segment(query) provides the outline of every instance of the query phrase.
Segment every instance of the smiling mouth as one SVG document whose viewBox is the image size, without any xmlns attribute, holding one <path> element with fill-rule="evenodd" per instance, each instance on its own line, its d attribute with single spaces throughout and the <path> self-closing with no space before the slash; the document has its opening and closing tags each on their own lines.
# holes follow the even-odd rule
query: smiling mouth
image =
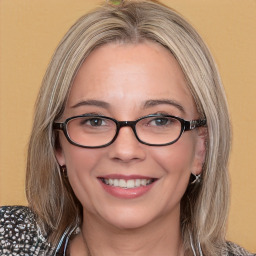
<svg viewBox="0 0 256 256">
<path fill-rule="evenodd" d="M 122 188 L 125 189 L 131 189 L 140 187 L 145 186 L 147 186 L 151 184 L 157 180 L 156 178 L 144 179 L 127 179 L 129 180 L 121 179 L 120 179 L 102 178 L 99 178 L 103 183 L 109 186 Z"/>
</svg>

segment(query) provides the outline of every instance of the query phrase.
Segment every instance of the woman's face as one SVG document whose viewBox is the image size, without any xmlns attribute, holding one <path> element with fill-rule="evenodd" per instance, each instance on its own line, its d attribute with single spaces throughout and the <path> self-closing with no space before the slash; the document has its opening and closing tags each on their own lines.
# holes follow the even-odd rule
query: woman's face
<svg viewBox="0 0 256 256">
<path fill-rule="evenodd" d="M 76 195 L 83 207 L 85 216 L 92 216 L 103 223 L 107 223 L 119 228 L 137 228 L 168 217 L 177 220 L 180 210 L 180 201 L 187 187 L 191 172 L 196 174 L 200 173 L 205 153 L 203 128 L 185 132 L 176 143 L 168 146 L 150 146 L 139 143 L 130 127 L 122 127 L 114 143 L 106 147 L 93 149 L 83 148 L 72 145 L 68 142 L 61 131 L 60 136 L 60 142 L 61 148 L 57 150 L 56 155 L 60 165 L 66 165 L 70 183 Z M 72 87 L 62 121 L 69 117 L 91 113 L 111 117 L 121 121 L 132 121 L 149 114 L 162 113 L 177 116 L 187 120 L 197 119 L 199 117 L 192 97 L 187 87 L 184 76 L 176 60 L 166 49 L 159 45 L 151 42 L 145 42 L 137 44 L 111 44 L 105 45 L 93 51 L 82 65 L 76 77 Z M 130 183 L 137 180 L 139 187 L 130 189 L 119 187 L 120 178 Z M 116 186 L 104 184 L 102 178 L 115 180 Z M 143 185 L 143 179 L 154 182 L 147 186 Z"/>
</svg>

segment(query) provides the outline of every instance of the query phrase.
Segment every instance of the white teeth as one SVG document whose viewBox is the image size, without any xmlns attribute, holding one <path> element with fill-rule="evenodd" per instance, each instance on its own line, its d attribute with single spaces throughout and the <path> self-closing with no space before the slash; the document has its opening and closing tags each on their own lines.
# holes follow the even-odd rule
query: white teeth
<svg viewBox="0 0 256 256">
<path fill-rule="evenodd" d="M 124 188 L 127 189 L 143 186 L 149 185 L 150 184 L 155 180 L 153 179 L 132 179 L 128 180 L 120 179 L 102 179 L 102 181 L 106 184 L 111 186 Z"/>
<path fill-rule="evenodd" d="M 118 184 L 118 180 L 114 180 L 117 182 L 113 184 L 115 185 L 113 186 L 117 186 L 120 185 L 118 186 L 124 188 L 128 185 L 126 185 L 126 181 L 124 179 L 120 179 Z"/>
<path fill-rule="evenodd" d="M 135 181 L 133 180 L 128 180 L 126 183 L 126 187 L 129 188 L 134 188 L 135 186 Z"/>
<path fill-rule="evenodd" d="M 136 187 L 139 187 L 140 185 L 140 179 L 136 179 L 135 184 Z"/>
<path fill-rule="evenodd" d="M 119 180 L 115 179 L 114 180 L 114 184 L 112 184 L 116 187 L 119 186 Z"/>
<path fill-rule="evenodd" d="M 146 186 L 147 181 L 145 180 L 147 179 L 142 179 L 141 182 L 142 185 L 145 186 Z"/>
</svg>

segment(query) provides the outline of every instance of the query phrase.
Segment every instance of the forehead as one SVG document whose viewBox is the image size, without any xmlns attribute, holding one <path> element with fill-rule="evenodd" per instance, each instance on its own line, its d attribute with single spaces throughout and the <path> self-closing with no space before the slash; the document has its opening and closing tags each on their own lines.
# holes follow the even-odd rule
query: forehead
<svg viewBox="0 0 256 256">
<path fill-rule="evenodd" d="M 175 80 L 183 84 L 185 81 L 184 75 L 178 63 L 170 51 L 159 44 L 149 41 L 145 41 L 142 43 L 131 44 L 123 43 L 113 43 L 107 44 L 95 49 L 85 60 L 77 74 L 74 83 L 78 83 L 80 79 L 88 80 L 94 77 L 94 79 L 101 79 L 101 75 L 105 75 L 104 79 L 111 75 L 111 79 L 115 75 L 120 77 L 120 74 L 127 78 L 127 75 L 131 75 L 131 79 L 141 74 L 141 78 L 147 71 L 154 70 L 154 74 L 145 76 L 145 80 L 148 76 L 152 80 L 152 76 L 158 78 L 162 75 L 163 79 Z M 97 72 L 99 76 L 96 76 Z"/>
<path fill-rule="evenodd" d="M 156 43 L 145 41 L 146 42 L 135 44 L 121 44 L 113 43 L 102 46 L 96 49 L 90 54 L 82 65 L 76 76 L 72 86 L 68 101 L 68 107 L 72 106 L 80 100 L 97 99 L 103 100 L 112 104 L 120 101 L 124 104 L 128 102 L 135 104 L 152 98 L 160 99 L 170 97 L 175 100 L 182 101 L 186 104 L 193 106 L 193 100 L 187 85 L 185 77 L 178 63 L 171 53 L 162 46 Z"/>
</svg>

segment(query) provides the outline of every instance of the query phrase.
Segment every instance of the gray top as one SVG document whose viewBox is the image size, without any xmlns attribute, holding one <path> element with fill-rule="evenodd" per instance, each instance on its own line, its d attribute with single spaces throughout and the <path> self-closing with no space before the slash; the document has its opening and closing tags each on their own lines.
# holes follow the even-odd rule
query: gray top
<svg viewBox="0 0 256 256">
<path fill-rule="evenodd" d="M 35 215 L 28 207 L 20 206 L 5 206 L 0 208 L 0 255 L 5 256 L 13 256 L 17 255 L 22 256 L 41 255 L 39 256 L 45 255 L 50 256 L 65 255 L 65 251 L 63 254 L 63 247 L 68 244 L 69 236 L 73 233 L 76 228 L 68 228 L 60 240 L 59 244 L 54 248 L 47 240 L 47 234 L 44 232 L 42 230 L 36 221 Z M 229 242 L 227 242 L 228 253 L 225 253 L 221 256 L 252 256 L 256 254 L 251 254 L 239 246 Z"/>
</svg>

